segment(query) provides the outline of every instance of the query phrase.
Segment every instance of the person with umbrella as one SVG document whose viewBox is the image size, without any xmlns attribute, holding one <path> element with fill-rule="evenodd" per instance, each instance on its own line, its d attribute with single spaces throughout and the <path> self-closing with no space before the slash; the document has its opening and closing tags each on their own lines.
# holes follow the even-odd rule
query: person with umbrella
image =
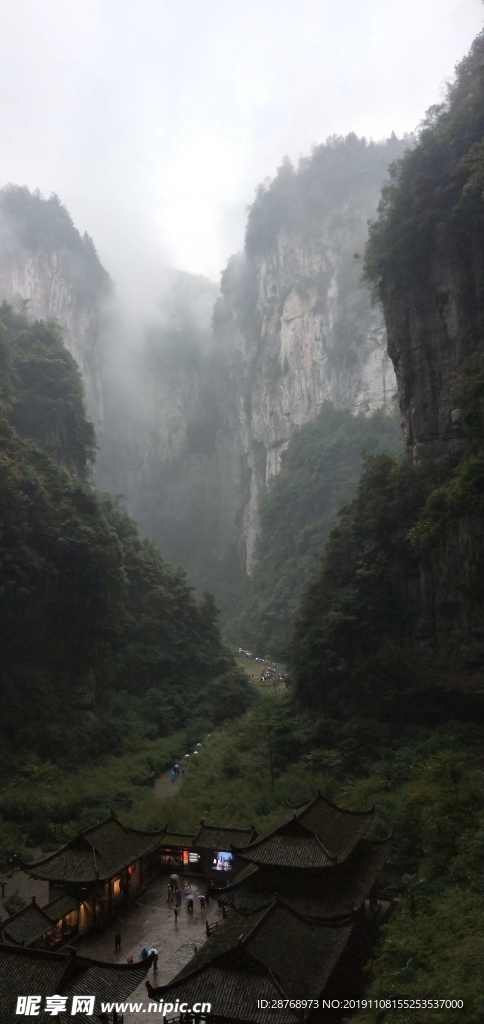
<svg viewBox="0 0 484 1024">
<path fill-rule="evenodd" d="M 174 873 L 170 875 L 170 880 L 172 887 L 173 893 L 175 893 L 179 879 L 179 875 L 175 873 Z"/>
</svg>

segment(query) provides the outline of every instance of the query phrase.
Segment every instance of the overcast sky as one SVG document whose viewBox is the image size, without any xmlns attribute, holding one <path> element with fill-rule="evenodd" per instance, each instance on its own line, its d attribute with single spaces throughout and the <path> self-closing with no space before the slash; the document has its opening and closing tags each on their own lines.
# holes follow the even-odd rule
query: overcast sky
<svg viewBox="0 0 484 1024">
<path fill-rule="evenodd" d="M 217 280 L 228 256 L 242 247 L 246 206 L 252 201 L 256 184 L 273 174 L 286 153 L 295 161 L 330 134 L 354 132 L 377 139 L 414 130 L 428 106 L 442 98 L 443 84 L 482 26 L 483 10 L 480 0 L 9 0 L 4 0 L 0 38 L 0 183 L 25 184 L 48 195 L 57 191 L 80 230 L 91 233 L 106 268 L 119 282 L 163 261 Z"/>
</svg>

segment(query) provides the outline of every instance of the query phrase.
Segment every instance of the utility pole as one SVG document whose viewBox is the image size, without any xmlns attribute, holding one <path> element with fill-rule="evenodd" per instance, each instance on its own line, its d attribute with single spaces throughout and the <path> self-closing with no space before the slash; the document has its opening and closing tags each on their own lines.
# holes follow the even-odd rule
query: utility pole
<svg viewBox="0 0 484 1024">
<path fill-rule="evenodd" d="M 272 727 L 268 724 L 267 729 L 268 733 L 269 749 L 270 762 L 271 782 L 272 788 L 274 788 L 273 760 L 272 743 L 271 731 Z"/>
</svg>

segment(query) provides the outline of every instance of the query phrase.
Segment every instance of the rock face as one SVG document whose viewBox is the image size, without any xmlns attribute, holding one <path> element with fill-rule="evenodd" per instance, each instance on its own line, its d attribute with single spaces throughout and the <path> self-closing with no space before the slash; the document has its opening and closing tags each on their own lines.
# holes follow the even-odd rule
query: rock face
<svg viewBox="0 0 484 1024">
<path fill-rule="evenodd" d="M 260 193 L 251 213 L 244 255 L 232 258 L 222 276 L 221 296 L 213 283 L 174 274 L 170 307 L 123 365 L 117 344 L 111 368 L 105 354 L 101 366 L 99 337 L 103 301 L 110 285 L 89 239 L 82 239 L 55 197 L 47 202 L 23 189 L 4 189 L 1 196 L 0 299 L 26 298 L 33 317 L 55 317 L 65 329 L 65 342 L 83 372 L 90 415 L 97 426 L 100 448 L 95 481 L 100 488 L 125 496 L 128 509 L 171 561 L 184 566 L 198 587 L 213 589 L 220 597 L 251 570 L 259 527 L 259 510 L 269 479 L 279 471 L 280 457 L 295 429 L 314 419 L 325 401 L 363 416 L 380 407 L 390 408 L 396 388 L 381 311 L 371 305 L 368 290 L 361 283 L 361 256 L 388 165 L 403 149 L 397 139 L 378 145 L 351 137 L 321 146 L 296 172 L 286 166 L 268 189 Z M 270 212 L 276 201 L 277 218 Z"/>
<path fill-rule="evenodd" d="M 99 432 L 103 419 L 102 383 L 100 360 L 100 337 L 103 303 L 109 291 L 109 278 L 100 263 L 91 240 L 87 235 L 82 238 L 56 197 L 46 201 L 38 194 L 31 194 L 28 189 L 8 187 L 0 192 L 0 299 L 15 305 L 26 300 L 28 314 L 35 319 L 56 319 L 62 327 L 64 343 L 79 365 L 84 380 L 89 414 Z"/>
<path fill-rule="evenodd" d="M 391 409 L 396 389 L 395 375 L 386 349 L 386 334 L 381 311 L 371 305 L 368 289 L 361 282 L 361 256 L 389 162 L 404 150 L 396 138 L 380 146 L 352 137 L 320 147 L 296 172 L 286 166 L 268 189 L 262 190 L 250 214 L 245 252 L 231 259 L 222 276 L 221 295 L 214 305 L 212 326 L 205 320 L 201 334 L 193 327 L 203 319 L 196 313 L 182 331 L 176 317 L 168 320 L 129 374 L 139 396 L 129 414 L 117 419 L 116 407 L 125 409 L 127 403 L 106 399 L 105 430 L 97 477 L 101 487 L 126 495 L 129 509 L 170 560 L 185 565 L 197 586 L 211 588 L 225 601 L 226 588 L 251 571 L 259 528 L 259 510 L 269 479 L 279 471 L 281 455 L 294 431 L 316 417 L 325 401 L 363 416 L 380 407 Z"/>
<path fill-rule="evenodd" d="M 391 409 L 396 388 L 394 371 L 386 349 L 386 333 L 380 309 L 371 307 L 368 291 L 360 285 L 360 264 L 353 254 L 366 235 L 366 210 L 348 211 L 347 223 L 334 224 L 330 216 L 315 238 L 309 242 L 297 234 L 281 231 L 272 250 L 256 261 L 243 257 L 233 261 L 222 282 L 224 310 L 227 344 L 233 346 L 239 427 L 249 479 L 249 491 L 243 517 L 247 572 L 251 570 L 258 531 L 258 510 L 269 479 L 279 471 L 280 458 L 294 430 L 315 418 L 326 400 L 338 408 L 365 415 L 381 407 Z M 240 311 L 240 284 L 251 280 L 255 305 L 250 314 Z"/>
<path fill-rule="evenodd" d="M 228 579 L 236 580 L 251 570 L 259 527 L 259 508 L 269 480 L 279 470 L 281 454 L 295 429 L 315 418 L 325 401 L 363 416 L 381 407 L 392 409 L 396 387 L 394 372 L 386 350 L 386 336 L 381 312 L 370 304 L 368 291 L 360 285 L 360 264 L 353 254 L 366 235 L 366 211 L 361 211 L 356 232 L 352 213 L 350 227 L 338 233 L 327 223 L 316 241 L 308 243 L 295 234 L 280 233 L 275 248 L 258 261 L 243 255 L 232 258 L 222 277 L 222 294 L 215 304 L 212 332 L 207 322 L 197 334 L 194 325 L 179 338 L 177 351 L 170 342 L 174 325 L 168 325 L 145 348 L 140 362 L 129 375 L 138 397 L 134 404 L 105 388 L 105 427 L 96 476 L 101 488 L 126 495 L 129 511 L 155 539 L 168 559 L 185 566 L 196 584 L 219 592 Z"/>
<path fill-rule="evenodd" d="M 415 592 L 418 650 L 424 655 L 427 668 L 454 687 L 481 687 L 484 667 L 484 592 L 483 588 L 484 540 L 482 525 L 482 468 L 484 453 L 482 430 L 482 375 L 484 312 L 484 117 L 484 34 L 480 34 L 458 68 L 444 105 L 432 109 L 417 145 L 400 166 L 373 228 L 366 258 L 368 274 L 379 288 L 387 326 L 389 351 L 395 367 L 408 456 L 419 465 L 419 477 L 435 488 L 423 516 L 432 533 L 419 548 L 420 576 Z M 460 384 L 462 409 L 458 408 L 456 396 Z"/>
<path fill-rule="evenodd" d="M 460 414 L 452 399 L 452 392 L 460 378 L 463 365 L 476 348 L 476 328 L 484 317 L 482 254 L 469 249 L 465 262 L 457 260 L 455 251 L 439 244 L 432 254 L 428 270 L 419 282 L 414 282 L 405 289 L 400 284 L 386 283 L 383 293 L 384 312 L 388 333 L 388 349 L 396 371 L 400 404 L 404 424 L 406 449 L 415 461 L 446 456 L 456 457 L 463 452 L 463 442 L 459 427 Z"/>
</svg>

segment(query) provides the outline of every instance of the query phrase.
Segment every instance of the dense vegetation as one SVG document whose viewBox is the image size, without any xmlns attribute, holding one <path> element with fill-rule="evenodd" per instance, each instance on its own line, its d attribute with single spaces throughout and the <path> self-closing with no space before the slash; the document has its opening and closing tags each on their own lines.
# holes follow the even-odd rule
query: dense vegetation
<svg viewBox="0 0 484 1024">
<path fill-rule="evenodd" d="M 21 438 L 31 439 L 56 462 L 63 465 L 80 478 L 85 478 L 88 465 L 94 458 L 96 446 L 93 425 L 85 418 L 83 385 L 74 360 L 63 344 L 60 330 L 54 322 L 31 322 L 26 315 L 17 314 L 4 302 L 0 308 L 0 347 L 2 351 L 3 379 L 9 422 Z"/>
<path fill-rule="evenodd" d="M 376 143 L 351 133 L 345 137 L 332 136 L 322 145 L 314 147 L 311 157 L 301 158 L 297 170 L 286 157 L 272 182 L 258 186 L 255 200 L 249 212 L 246 234 L 245 246 L 248 257 L 256 257 L 271 248 L 279 231 L 284 228 L 289 231 L 295 227 L 311 236 L 327 215 L 338 216 L 334 211 L 341 209 L 344 203 L 356 199 L 361 200 L 362 195 L 374 195 L 376 201 L 390 164 L 398 158 L 410 144 L 410 139 L 399 140 L 393 133 L 390 139 Z"/>
<path fill-rule="evenodd" d="M 154 827 L 167 820 L 172 827 L 197 829 L 202 814 L 211 822 L 252 825 L 260 829 L 273 822 L 286 798 L 298 804 L 319 790 L 341 805 L 361 809 L 376 804 L 377 814 L 376 835 L 394 835 L 388 881 L 397 891 L 394 914 L 384 933 L 369 972 L 372 998 L 463 998 L 464 1010 L 443 1009 L 426 1015 L 419 1011 L 396 1014 L 371 1011 L 362 1020 L 419 1023 L 424 1019 L 441 1024 L 480 1024 L 483 987 L 479 964 L 483 906 L 480 866 L 483 833 L 481 777 L 483 727 L 447 720 L 434 727 L 385 725 L 366 714 L 334 718 L 313 711 L 296 714 L 291 694 L 283 689 L 275 696 L 269 686 L 245 717 L 209 737 L 196 763 L 190 766 L 182 792 L 174 799 L 162 803 L 149 795 L 125 817 L 134 826 Z M 275 780 L 271 786 L 269 728 L 271 739 Z"/>
<path fill-rule="evenodd" d="M 466 715 L 479 713 L 479 685 L 474 696 L 465 692 L 474 676 L 463 669 L 452 690 L 433 649 L 431 659 L 422 655 L 423 626 L 428 629 L 425 589 L 421 587 L 421 571 L 437 573 L 450 562 L 452 540 L 460 534 L 463 518 L 473 540 L 472 555 L 462 580 L 454 579 L 454 603 L 438 609 L 450 630 L 458 613 L 460 595 L 467 615 L 479 623 L 484 610 L 483 555 L 480 527 L 484 510 L 484 359 L 476 353 L 465 369 L 454 397 L 461 411 L 462 430 L 468 441 L 467 453 L 456 467 L 443 463 L 415 465 L 385 453 L 368 456 L 355 499 L 339 513 L 339 525 L 332 531 L 318 572 L 305 589 L 294 633 L 287 651 L 297 697 L 303 706 L 316 708 L 332 715 L 368 712 L 384 722 L 408 721 L 437 722 L 448 713 Z M 476 667 L 468 657 L 470 670 Z"/>
<path fill-rule="evenodd" d="M 139 538 L 136 527 L 116 502 L 97 494 L 88 483 L 67 470 L 76 468 L 81 478 L 94 449 L 94 435 L 82 408 L 82 386 L 76 365 L 63 348 L 56 328 L 46 323 L 30 323 L 25 313 L 15 314 L 5 303 L 0 311 L 0 358 L 3 370 L 1 435 L 0 638 L 2 672 L 2 768 L 38 758 L 49 759 L 61 765 L 79 763 L 122 748 L 122 737 L 133 731 L 133 711 L 140 730 L 149 736 L 166 735 L 191 718 L 201 730 L 247 707 L 248 689 L 231 656 L 221 644 L 213 601 L 208 594 L 198 603 L 182 572 L 167 565 L 153 546 Z"/>
<path fill-rule="evenodd" d="M 261 507 L 261 525 L 253 574 L 245 582 L 238 609 L 226 627 L 229 636 L 245 648 L 280 658 L 299 605 L 301 590 L 316 570 L 323 547 L 335 522 L 338 510 L 354 496 L 359 479 L 364 451 L 369 455 L 381 450 L 398 451 L 401 446 L 401 435 L 397 417 L 378 413 L 368 418 L 337 410 L 328 402 L 315 420 L 295 433 L 282 457 L 281 471 L 270 483 L 267 496 Z"/>
<path fill-rule="evenodd" d="M 380 777 L 383 792 L 376 797 L 382 816 L 394 828 L 399 901 L 370 969 L 369 995 L 379 998 L 428 996 L 464 999 L 464 1009 L 456 1011 L 453 1019 L 477 1024 L 482 1014 L 482 974 L 478 967 L 482 929 L 482 891 L 478 850 L 482 841 L 482 755 L 476 742 L 482 719 L 482 656 L 479 641 L 484 610 L 482 515 L 484 511 L 484 361 L 481 350 L 482 329 L 469 261 L 484 213 L 482 164 L 484 36 L 480 36 L 458 69 L 446 103 L 430 112 L 415 148 L 393 167 L 391 184 L 384 189 L 379 218 L 372 230 L 366 257 L 366 273 L 384 302 L 390 293 L 400 302 L 407 286 L 422 280 L 432 292 L 431 262 L 442 251 L 455 261 L 473 335 L 465 340 L 474 354 L 467 360 L 452 394 L 452 407 L 458 409 L 464 452 L 461 458 L 417 465 L 384 453 L 368 457 L 355 499 L 341 511 L 338 525 L 331 533 L 319 570 L 306 589 L 288 654 L 295 696 L 303 712 L 331 725 L 335 749 L 344 762 L 343 735 L 360 735 L 355 791 Z M 419 1013 L 371 1010 L 357 1018 L 366 1021 L 418 1021 Z M 452 637 L 449 657 L 457 668 L 448 675 L 441 654 L 448 633 Z M 449 1010 L 432 1011 L 431 1020 L 449 1020 Z"/>
<path fill-rule="evenodd" d="M 366 275 L 383 299 L 388 283 L 417 281 L 422 274 L 427 276 L 432 255 L 444 246 L 466 270 L 469 255 L 473 250 L 473 241 L 481 236 L 484 223 L 484 76 L 483 72 L 484 32 L 476 38 L 469 53 L 459 65 L 445 102 L 430 109 L 418 135 L 418 145 L 392 166 L 390 183 L 383 187 L 378 219 L 370 228 L 370 242 L 365 256 Z M 475 332 L 482 330 L 482 323 L 475 323 Z M 471 307 L 475 299 L 469 292 L 468 300 Z"/>
<path fill-rule="evenodd" d="M 14 259 L 19 248 L 33 252 L 55 253 L 60 262 L 59 269 L 76 287 L 77 295 L 88 301 L 106 293 L 109 287 L 109 278 L 99 259 L 91 238 L 86 232 L 82 237 L 75 227 L 67 210 L 61 203 L 57 195 L 53 194 L 46 201 L 38 189 L 32 194 L 27 187 L 9 185 L 0 190 L 0 231 L 4 254 L 7 259 Z"/>
</svg>

